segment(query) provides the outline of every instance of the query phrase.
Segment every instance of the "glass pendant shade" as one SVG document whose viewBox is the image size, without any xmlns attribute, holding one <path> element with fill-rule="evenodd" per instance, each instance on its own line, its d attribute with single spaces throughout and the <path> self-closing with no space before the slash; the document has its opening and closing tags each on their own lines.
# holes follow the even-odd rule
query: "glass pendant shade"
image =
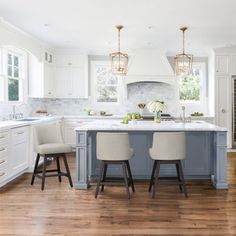
<svg viewBox="0 0 236 236">
<path fill-rule="evenodd" d="M 193 55 L 189 54 L 185 54 L 185 41 L 184 34 L 187 29 L 187 27 L 183 27 L 179 29 L 183 32 L 183 52 L 179 54 L 176 55 L 175 60 L 175 73 L 177 76 L 182 75 L 189 75 L 193 72 L 192 71 Z"/>
<path fill-rule="evenodd" d="M 120 52 L 120 30 L 124 27 L 120 25 L 116 26 L 116 27 L 118 30 L 118 52 L 115 52 L 110 54 L 111 64 L 111 69 L 113 74 L 116 75 L 125 75 L 127 74 L 128 62 L 128 54 Z"/>
<path fill-rule="evenodd" d="M 118 75 L 125 75 L 127 74 L 128 60 L 128 55 L 124 53 L 119 52 L 115 52 L 110 54 L 111 60 L 112 69 L 112 73 Z"/>
<path fill-rule="evenodd" d="M 175 74 L 178 75 L 190 75 L 192 73 L 192 69 L 193 55 L 187 54 L 177 54 L 175 58 Z"/>
</svg>

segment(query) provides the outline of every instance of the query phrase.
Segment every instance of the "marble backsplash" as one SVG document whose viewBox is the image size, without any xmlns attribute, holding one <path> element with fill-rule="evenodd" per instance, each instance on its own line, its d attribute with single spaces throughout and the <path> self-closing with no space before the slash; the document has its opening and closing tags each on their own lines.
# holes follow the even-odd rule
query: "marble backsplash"
<svg viewBox="0 0 236 236">
<path fill-rule="evenodd" d="M 100 110 L 104 110 L 108 113 L 117 114 L 124 114 L 130 112 L 138 112 L 139 110 L 137 106 L 138 103 L 146 103 L 153 100 L 158 99 L 165 101 L 167 105 L 167 112 L 175 116 L 179 116 L 180 106 L 178 100 L 178 94 L 176 90 L 176 86 L 172 86 L 167 84 L 161 83 L 137 83 L 128 85 L 127 91 L 123 91 L 124 96 L 122 98 L 120 103 L 116 105 L 111 105 L 107 106 L 100 105 L 93 103 L 93 99 L 91 97 L 88 99 L 53 99 L 29 98 L 27 104 L 23 104 L 16 106 L 16 113 L 23 112 L 24 116 L 35 115 L 35 111 L 39 109 L 47 110 L 48 113 L 52 115 L 83 115 L 87 114 L 85 109 L 91 109 L 99 113 Z M 12 111 L 12 105 L 6 104 L 0 104 L 0 115 L 1 119 L 6 119 Z"/>
</svg>

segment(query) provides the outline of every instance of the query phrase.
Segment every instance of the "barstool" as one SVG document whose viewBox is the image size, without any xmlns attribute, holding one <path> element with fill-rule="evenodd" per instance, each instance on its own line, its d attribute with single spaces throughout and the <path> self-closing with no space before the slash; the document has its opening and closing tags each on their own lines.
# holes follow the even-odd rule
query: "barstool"
<svg viewBox="0 0 236 236">
<path fill-rule="evenodd" d="M 46 177 L 58 176 L 59 183 L 61 180 L 61 176 L 67 176 L 71 187 L 73 187 L 73 185 L 67 161 L 66 154 L 72 152 L 72 147 L 69 145 L 63 143 L 60 124 L 56 123 L 58 124 L 41 125 L 34 127 L 34 148 L 37 155 L 33 173 L 31 183 L 32 186 L 34 183 L 35 177 L 42 179 L 41 190 L 44 190 L 45 180 Z M 56 160 L 57 169 L 47 170 L 47 161 L 51 159 L 51 158 L 55 158 Z M 62 172 L 60 168 L 60 157 L 62 157 L 65 165 L 66 173 Z M 38 171 L 38 166 L 40 157 L 44 157 L 43 164 L 43 169 Z M 49 172 L 57 172 L 53 174 L 46 174 Z M 40 172 L 43 175 L 39 175 Z"/>
<path fill-rule="evenodd" d="M 129 138 L 128 133 L 103 133 L 99 132 L 97 135 L 97 160 L 101 160 L 100 173 L 97 182 L 97 186 L 95 194 L 95 198 L 97 198 L 99 191 L 101 185 L 101 191 L 105 190 L 104 189 L 104 185 L 125 185 L 127 194 L 129 200 L 130 198 L 129 186 L 131 186 L 134 193 L 135 191 L 129 161 L 134 154 L 133 149 L 130 148 L 129 143 Z M 116 165 L 120 165 L 122 166 L 124 181 L 118 181 L 122 178 L 106 177 L 107 169 L 109 164 Z M 128 172 L 128 177 L 126 176 Z"/>
<path fill-rule="evenodd" d="M 152 148 L 149 149 L 149 153 L 154 162 L 149 188 L 150 193 L 153 186 L 152 198 L 155 198 L 156 189 L 157 185 L 160 179 L 174 179 L 178 181 L 170 182 L 168 183 L 173 184 L 178 184 L 181 192 L 184 191 L 185 197 L 187 197 L 187 191 L 182 167 L 181 160 L 185 159 L 186 155 L 185 132 L 163 132 L 159 133 L 153 133 L 153 143 Z M 177 177 L 159 177 L 160 165 L 163 164 L 176 164 Z"/>
</svg>

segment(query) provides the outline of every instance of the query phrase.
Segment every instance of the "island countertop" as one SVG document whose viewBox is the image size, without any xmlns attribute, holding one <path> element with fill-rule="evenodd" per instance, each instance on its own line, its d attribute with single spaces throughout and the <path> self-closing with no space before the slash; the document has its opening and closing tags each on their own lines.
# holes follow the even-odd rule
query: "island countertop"
<svg viewBox="0 0 236 236">
<path fill-rule="evenodd" d="M 208 123 L 204 121 L 195 121 L 184 123 L 172 121 L 161 121 L 161 123 L 156 123 L 153 121 L 145 121 L 141 120 L 136 122 L 130 121 L 129 124 L 122 124 L 121 121 L 123 120 L 96 120 L 91 122 L 90 122 L 79 127 L 74 130 L 79 131 L 105 131 L 103 130 L 110 131 L 227 131 L 227 129 Z"/>
</svg>

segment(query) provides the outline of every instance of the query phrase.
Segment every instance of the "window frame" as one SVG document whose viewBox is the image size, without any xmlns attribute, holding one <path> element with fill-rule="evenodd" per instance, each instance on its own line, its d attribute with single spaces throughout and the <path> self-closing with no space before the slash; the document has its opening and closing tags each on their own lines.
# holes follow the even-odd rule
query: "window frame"
<svg viewBox="0 0 236 236">
<path fill-rule="evenodd" d="M 91 86 L 91 91 L 92 101 L 93 105 L 99 108 L 103 107 L 108 108 L 111 106 L 117 106 L 121 104 L 122 102 L 122 92 L 123 80 L 122 76 L 117 76 L 118 81 L 116 86 L 117 88 L 117 102 L 98 102 L 97 99 L 97 86 L 100 85 L 95 82 L 96 77 L 95 75 L 96 71 L 95 69 L 97 65 L 108 66 L 110 67 L 111 66 L 110 61 L 106 60 L 93 60 L 91 61 L 90 62 L 90 70 Z"/>
<path fill-rule="evenodd" d="M 204 104 L 207 100 L 207 80 L 206 67 L 206 63 L 204 62 L 193 62 L 193 63 L 192 67 L 196 66 L 201 67 L 200 84 L 200 97 L 199 101 L 189 100 L 181 100 L 180 97 L 180 90 L 179 93 L 179 101 L 181 105 L 190 104 Z"/>
<path fill-rule="evenodd" d="M 27 63 L 27 53 L 23 50 L 13 46 L 3 46 L 0 51 L 0 58 L 1 56 L 0 65 L 0 79 L 1 81 L 0 88 L 2 95 L 2 97 L 0 97 L 0 103 L 4 104 L 15 105 L 13 104 L 18 105 L 26 103 L 27 99 L 28 85 L 27 70 L 28 72 Z M 19 76 L 17 79 L 13 76 L 9 79 L 15 79 L 19 81 L 19 100 L 15 101 L 9 101 L 8 96 L 8 82 L 9 78 L 8 74 L 8 54 L 19 57 Z"/>
</svg>

